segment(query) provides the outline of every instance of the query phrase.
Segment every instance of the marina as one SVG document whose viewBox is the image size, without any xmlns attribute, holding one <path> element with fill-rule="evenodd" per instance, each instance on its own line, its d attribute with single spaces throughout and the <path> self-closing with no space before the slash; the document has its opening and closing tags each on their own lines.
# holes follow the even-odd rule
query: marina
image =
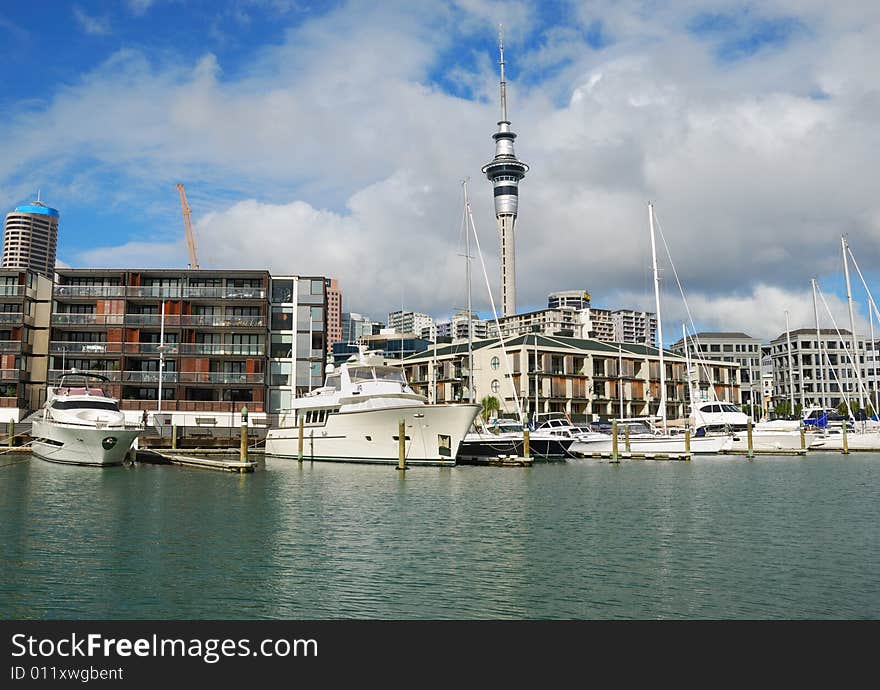
<svg viewBox="0 0 880 690">
<path fill-rule="evenodd" d="M 864 54 L 880 32 L 856 10 L 685 6 L 621 8 L 442 2 L 437 5 L 234 3 L 214 9 L 148 2 L 66 8 L 67 30 L 41 6 L 10 9 L 0 20 L 13 60 L 6 69 L 7 159 L 0 177 L 5 212 L 0 295 L 0 616 L 7 620 L 484 619 L 880 619 L 880 334 L 875 332 L 880 214 L 872 171 L 877 81 Z M 36 53 L 35 26 L 53 51 Z"/>
</svg>

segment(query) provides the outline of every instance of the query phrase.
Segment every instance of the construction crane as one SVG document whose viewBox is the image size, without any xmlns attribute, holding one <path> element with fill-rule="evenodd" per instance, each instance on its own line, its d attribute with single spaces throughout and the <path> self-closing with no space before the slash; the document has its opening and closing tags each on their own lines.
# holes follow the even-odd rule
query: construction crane
<svg viewBox="0 0 880 690">
<path fill-rule="evenodd" d="M 199 269 L 198 260 L 196 254 L 196 250 L 190 210 L 183 184 L 177 184 L 177 189 L 179 193 L 183 214 L 185 230 L 190 262 L 189 269 Z"/>
</svg>

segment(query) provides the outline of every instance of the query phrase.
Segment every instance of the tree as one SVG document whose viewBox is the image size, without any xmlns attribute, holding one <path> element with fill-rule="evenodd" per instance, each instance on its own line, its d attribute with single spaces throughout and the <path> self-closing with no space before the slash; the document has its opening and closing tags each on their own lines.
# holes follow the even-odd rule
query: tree
<svg viewBox="0 0 880 690">
<path fill-rule="evenodd" d="M 481 413 L 484 420 L 487 421 L 500 409 L 500 402 L 496 396 L 488 395 L 481 399 L 481 406 L 482 408 Z"/>
<path fill-rule="evenodd" d="M 783 418 L 787 417 L 790 413 L 791 409 L 790 405 L 788 401 L 781 401 L 776 405 L 774 409 L 775 413 L 778 418 Z"/>
</svg>

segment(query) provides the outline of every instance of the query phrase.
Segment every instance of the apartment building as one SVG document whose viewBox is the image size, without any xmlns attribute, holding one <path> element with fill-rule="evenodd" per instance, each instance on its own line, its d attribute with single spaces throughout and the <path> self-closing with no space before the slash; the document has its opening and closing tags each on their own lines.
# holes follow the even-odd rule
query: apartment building
<svg viewBox="0 0 880 690">
<path fill-rule="evenodd" d="M 0 271 L 0 423 L 16 422 L 45 401 L 49 328 L 49 313 L 51 308 L 52 290 L 52 281 L 36 271 L 4 269 Z"/>
<path fill-rule="evenodd" d="M 860 401 L 860 389 L 869 391 L 875 388 L 865 356 L 867 338 L 856 335 L 856 345 L 854 353 L 852 332 L 845 329 L 821 329 L 817 340 L 816 328 L 803 328 L 781 334 L 770 342 L 770 355 L 772 364 L 774 405 L 784 401 L 805 407 L 809 405 L 820 405 L 826 407 L 836 407 L 846 401 Z"/>
<path fill-rule="evenodd" d="M 502 414 L 516 415 L 518 406 L 530 418 L 536 413 L 557 412 L 568 414 L 575 421 L 658 415 L 661 401 L 659 355 L 657 348 L 635 344 L 612 344 L 568 337 L 533 334 L 506 337 L 503 349 L 496 338 L 473 343 L 473 381 L 475 401 L 491 394 L 500 400 Z M 406 358 L 404 365 L 411 387 L 436 402 L 462 401 L 466 395 L 469 375 L 467 342 L 441 346 Z M 666 387 L 666 412 L 669 419 L 687 417 L 685 358 L 664 352 Z M 711 361 L 700 374 L 706 385 L 712 386 L 719 400 L 741 403 L 737 367 L 735 363 Z"/>
<path fill-rule="evenodd" d="M 269 322 L 268 375 L 266 382 L 268 387 L 267 408 L 268 415 L 274 415 L 285 409 L 289 409 L 293 399 L 323 385 L 328 348 L 331 352 L 333 347 L 326 344 L 329 338 L 328 325 L 331 281 L 319 276 L 270 276 L 269 306 L 271 317 Z"/>
<path fill-rule="evenodd" d="M 687 348 L 682 337 L 669 348 L 678 355 L 685 356 L 687 350 L 691 356 L 693 370 L 699 369 L 702 360 L 710 359 L 737 363 L 740 368 L 739 378 L 743 403 L 763 407 L 761 368 L 761 341 L 741 332 L 701 332 L 687 337 Z"/>
</svg>

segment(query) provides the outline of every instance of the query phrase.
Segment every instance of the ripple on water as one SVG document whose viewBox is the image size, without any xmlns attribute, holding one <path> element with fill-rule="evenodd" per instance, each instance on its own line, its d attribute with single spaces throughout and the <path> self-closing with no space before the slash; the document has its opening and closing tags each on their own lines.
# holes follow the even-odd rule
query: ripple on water
<svg viewBox="0 0 880 690">
<path fill-rule="evenodd" d="M 32 618 L 880 618 L 880 519 L 880 456 L 827 455 L 747 461 L 737 458 L 699 459 L 691 463 L 625 462 L 618 466 L 588 461 L 514 469 L 464 467 L 413 469 L 402 479 L 389 467 L 298 463 L 270 458 L 256 474 L 242 477 L 171 467 L 144 466 L 98 470 L 65 467 L 34 461 L 0 470 L 0 551 L 5 573 L 0 585 L 0 616 Z"/>
</svg>

